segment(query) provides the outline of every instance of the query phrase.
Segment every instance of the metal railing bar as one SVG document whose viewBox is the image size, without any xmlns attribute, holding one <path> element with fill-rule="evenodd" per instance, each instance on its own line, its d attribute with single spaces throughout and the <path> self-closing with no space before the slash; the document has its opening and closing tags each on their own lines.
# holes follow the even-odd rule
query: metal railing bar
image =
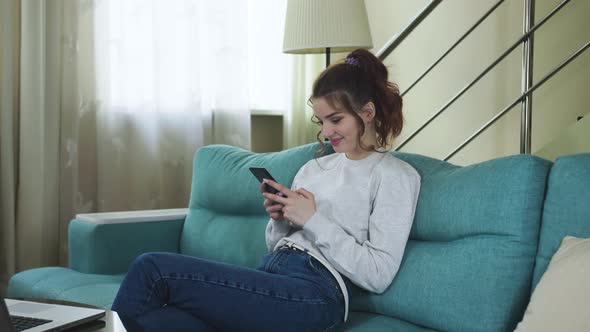
<svg viewBox="0 0 590 332">
<path fill-rule="evenodd" d="M 399 151 L 404 146 L 449 107 L 460 97 L 490 71 L 527 38 L 532 34 L 554 15 L 566 4 L 571 0 L 564 0 L 558 5 L 527 33 L 523 35 L 498 58 L 473 80 L 462 89 L 453 97 L 440 109 L 436 112 L 423 124 L 417 129 L 399 145 L 395 149 L 395 151 Z"/>
<path fill-rule="evenodd" d="M 528 94 L 521 102 L 521 116 L 520 139 L 520 153 L 531 154 L 532 124 L 532 114 L 533 96 Z M 534 35 L 531 35 L 528 39 L 523 42 L 522 55 L 522 62 L 521 91 L 524 92 L 532 86 L 533 82 Z M 534 24 L 534 16 L 535 0 L 524 0 L 524 8 L 523 33 L 527 33 Z"/>
<path fill-rule="evenodd" d="M 432 64 L 406 89 L 401 94 L 402 97 L 412 89 L 416 85 L 436 66 L 457 46 L 469 35 L 492 13 L 505 1 L 503 0 L 499 0 L 471 27 L 441 56 Z"/>
<path fill-rule="evenodd" d="M 477 137 L 485 130 L 520 102 L 527 96 L 531 94 L 540 86 L 566 66 L 577 57 L 585 51 L 590 47 L 590 40 L 588 42 L 565 60 L 544 77 L 538 82 L 531 87 L 520 96 L 513 102 L 505 108 L 484 125 L 448 155 L 443 159 L 446 161 L 448 160 L 461 150 L 474 139 Z"/>
<path fill-rule="evenodd" d="M 421 12 L 399 33 L 395 35 L 378 51 L 376 55 L 380 60 L 384 60 L 412 31 L 427 17 L 442 0 L 432 0 L 429 4 L 425 6 Z"/>
</svg>

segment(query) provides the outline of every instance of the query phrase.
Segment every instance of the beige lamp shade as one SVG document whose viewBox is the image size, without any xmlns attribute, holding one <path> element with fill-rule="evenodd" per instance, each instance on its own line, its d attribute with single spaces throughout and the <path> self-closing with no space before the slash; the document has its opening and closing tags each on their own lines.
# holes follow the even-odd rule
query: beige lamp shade
<svg viewBox="0 0 590 332">
<path fill-rule="evenodd" d="M 373 48 L 372 41 L 364 0 L 288 0 L 285 25 L 283 52 L 297 54 L 322 53 L 326 52 L 326 48 L 330 48 L 330 52 L 345 52 L 360 48 Z"/>
</svg>

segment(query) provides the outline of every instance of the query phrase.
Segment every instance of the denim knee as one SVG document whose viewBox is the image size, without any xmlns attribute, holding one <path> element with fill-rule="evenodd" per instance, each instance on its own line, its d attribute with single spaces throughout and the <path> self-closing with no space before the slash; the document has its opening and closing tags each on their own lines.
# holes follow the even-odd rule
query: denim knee
<svg viewBox="0 0 590 332">
<path fill-rule="evenodd" d="M 133 271 L 138 269 L 144 272 L 155 271 L 159 271 L 158 267 L 159 263 L 164 257 L 170 255 L 166 253 L 154 252 L 149 252 L 147 253 L 143 253 L 136 257 L 132 262 L 129 269 L 129 272 Z"/>
<path fill-rule="evenodd" d="M 154 278 L 158 278 L 159 272 L 158 263 L 163 257 L 162 253 L 142 253 L 133 260 L 121 285 L 113 304 L 112 309 L 119 312 L 119 311 L 124 312 L 133 311 L 133 306 L 138 305 L 131 299 L 135 299 L 140 293 L 144 293 L 146 290 L 146 286 L 152 282 Z"/>
</svg>

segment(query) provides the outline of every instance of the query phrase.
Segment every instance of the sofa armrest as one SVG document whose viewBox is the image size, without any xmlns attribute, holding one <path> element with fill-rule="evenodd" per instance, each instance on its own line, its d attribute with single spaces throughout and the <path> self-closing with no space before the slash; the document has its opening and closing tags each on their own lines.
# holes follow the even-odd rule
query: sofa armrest
<svg viewBox="0 0 590 332">
<path fill-rule="evenodd" d="M 172 252 L 178 252 L 182 227 L 189 209 L 167 209 L 163 210 L 131 211 L 85 214 L 79 214 L 71 222 L 69 226 L 69 264 L 72 269 L 83 273 L 106 274 L 115 274 L 126 273 L 129 265 L 140 253 L 157 251 Z"/>
</svg>

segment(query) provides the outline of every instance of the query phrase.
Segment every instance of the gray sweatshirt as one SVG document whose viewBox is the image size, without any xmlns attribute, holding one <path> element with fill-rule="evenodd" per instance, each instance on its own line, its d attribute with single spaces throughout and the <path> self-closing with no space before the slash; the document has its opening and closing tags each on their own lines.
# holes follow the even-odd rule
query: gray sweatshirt
<svg viewBox="0 0 590 332">
<path fill-rule="evenodd" d="M 304 188 L 314 194 L 317 211 L 302 228 L 290 227 L 287 222 L 270 219 L 266 229 L 266 243 L 270 252 L 288 243 L 292 243 L 307 250 L 331 271 L 338 282 L 344 295 L 346 305 L 345 320 L 348 314 L 348 296 L 342 275 L 363 289 L 376 293 L 383 293 L 391 283 L 399 268 L 413 220 L 420 187 L 420 176 L 409 164 L 394 157 L 389 153 L 373 153 L 361 160 L 350 160 L 342 153 L 337 153 L 309 161 L 297 172 L 292 185 L 292 189 Z"/>
</svg>

